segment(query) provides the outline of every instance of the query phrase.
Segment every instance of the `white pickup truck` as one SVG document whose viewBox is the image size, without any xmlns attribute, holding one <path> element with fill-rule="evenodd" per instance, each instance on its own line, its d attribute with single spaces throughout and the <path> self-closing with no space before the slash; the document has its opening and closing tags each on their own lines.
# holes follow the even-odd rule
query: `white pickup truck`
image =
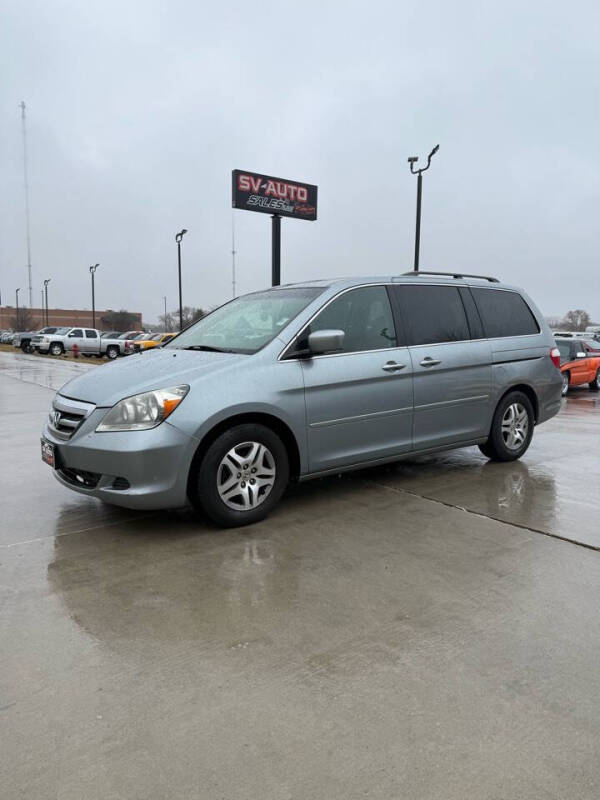
<svg viewBox="0 0 600 800">
<path fill-rule="evenodd" d="M 79 327 L 64 327 L 57 329 L 53 334 L 39 334 L 32 337 L 30 344 L 31 348 L 41 353 L 49 353 L 54 356 L 59 356 L 67 352 L 73 352 L 75 343 L 81 355 L 88 357 L 95 356 L 100 358 L 105 355 L 109 358 L 113 359 L 130 352 L 127 346 L 130 342 L 125 338 L 129 333 L 120 335 L 114 338 L 102 337 L 102 332 L 98 330 Z"/>
</svg>

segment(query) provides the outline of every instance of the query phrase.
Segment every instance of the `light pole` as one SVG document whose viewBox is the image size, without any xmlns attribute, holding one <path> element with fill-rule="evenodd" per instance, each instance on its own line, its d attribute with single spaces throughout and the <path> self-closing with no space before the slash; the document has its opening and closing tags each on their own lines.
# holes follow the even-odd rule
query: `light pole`
<svg viewBox="0 0 600 800">
<path fill-rule="evenodd" d="M 44 279 L 45 305 L 45 310 L 46 326 L 50 325 L 49 324 L 48 301 L 48 285 L 51 279 Z"/>
<path fill-rule="evenodd" d="M 88 268 L 91 274 L 92 288 L 92 306 L 93 324 L 93 328 L 95 328 L 95 273 L 97 268 L 99 265 L 98 263 Z"/>
<path fill-rule="evenodd" d="M 427 164 L 425 167 L 415 170 L 414 165 L 419 159 L 415 156 L 407 158 L 410 165 L 411 174 L 417 174 L 418 178 L 417 193 L 416 225 L 415 238 L 414 272 L 418 272 L 419 268 L 420 235 L 421 219 L 422 180 L 422 173 L 429 168 L 433 156 L 438 150 L 440 145 L 436 145 L 428 155 Z"/>
<path fill-rule="evenodd" d="M 182 290 L 181 267 L 181 241 L 183 237 L 187 232 L 185 228 L 175 235 L 178 251 L 178 268 L 179 290 L 179 310 L 180 332 L 183 328 L 182 298 Z"/>
<path fill-rule="evenodd" d="M 168 332 L 167 310 L 167 300 L 166 296 L 163 296 L 164 306 L 164 321 L 165 331 Z"/>
<path fill-rule="evenodd" d="M 16 297 L 16 322 L 17 330 L 20 326 L 19 313 L 19 296 L 20 288 L 17 288 L 15 293 Z"/>
</svg>

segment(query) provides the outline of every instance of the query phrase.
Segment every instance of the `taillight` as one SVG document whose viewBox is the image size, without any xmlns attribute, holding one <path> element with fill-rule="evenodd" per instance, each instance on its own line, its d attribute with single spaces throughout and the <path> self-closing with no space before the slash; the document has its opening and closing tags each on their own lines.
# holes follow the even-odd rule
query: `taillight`
<svg viewBox="0 0 600 800">
<path fill-rule="evenodd" d="M 560 353 L 559 348 L 555 347 L 551 349 L 550 353 L 550 357 L 554 365 L 559 369 L 560 369 Z"/>
</svg>

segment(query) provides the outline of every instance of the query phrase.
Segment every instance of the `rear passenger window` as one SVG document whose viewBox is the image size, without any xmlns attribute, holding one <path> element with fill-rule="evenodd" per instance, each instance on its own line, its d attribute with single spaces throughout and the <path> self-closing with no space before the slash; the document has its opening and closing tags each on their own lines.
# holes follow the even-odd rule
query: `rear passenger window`
<svg viewBox="0 0 600 800">
<path fill-rule="evenodd" d="M 517 292 L 502 290 L 471 287 L 487 337 L 494 338 L 536 334 L 540 332 L 536 319 L 524 299 Z"/>
<path fill-rule="evenodd" d="M 341 330 L 345 332 L 343 352 L 355 352 L 389 348 L 397 346 L 395 326 L 387 291 L 382 285 L 354 289 L 346 292 L 335 299 L 314 319 L 305 335 L 318 330 Z"/>
<path fill-rule="evenodd" d="M 457 287 L 432 285 L 402 285 L 394 287 L 394 293 L 398 299 L 408 339 L 409 345 L 417 345 L 469 340 L 470 334 L 464 307 Z"/>
<path fill-rule="evenodd" d="M 86 329 L 85 334 L 86 334 L 86 338 L 97 338 L 97 334 L 95 330 L 92 330 Z"/>
</svg>

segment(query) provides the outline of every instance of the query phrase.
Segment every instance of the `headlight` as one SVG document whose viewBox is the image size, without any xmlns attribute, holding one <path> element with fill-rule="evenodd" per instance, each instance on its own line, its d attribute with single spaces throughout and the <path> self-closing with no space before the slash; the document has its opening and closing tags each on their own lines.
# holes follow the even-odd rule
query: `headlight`
<svg viewBox="0 0 600 800">
<path fill-rule="evenodd" d="M 123 399 L 110 409 L 96 429 L 97 432 L 105 432 L 143 430 L 151 429 L 157 426 L 169 416 L 181 402 L 189 391 L 189 385 L 181 385 L 174 387 L 161 389 L 140 394 Z"/>
</svg>

